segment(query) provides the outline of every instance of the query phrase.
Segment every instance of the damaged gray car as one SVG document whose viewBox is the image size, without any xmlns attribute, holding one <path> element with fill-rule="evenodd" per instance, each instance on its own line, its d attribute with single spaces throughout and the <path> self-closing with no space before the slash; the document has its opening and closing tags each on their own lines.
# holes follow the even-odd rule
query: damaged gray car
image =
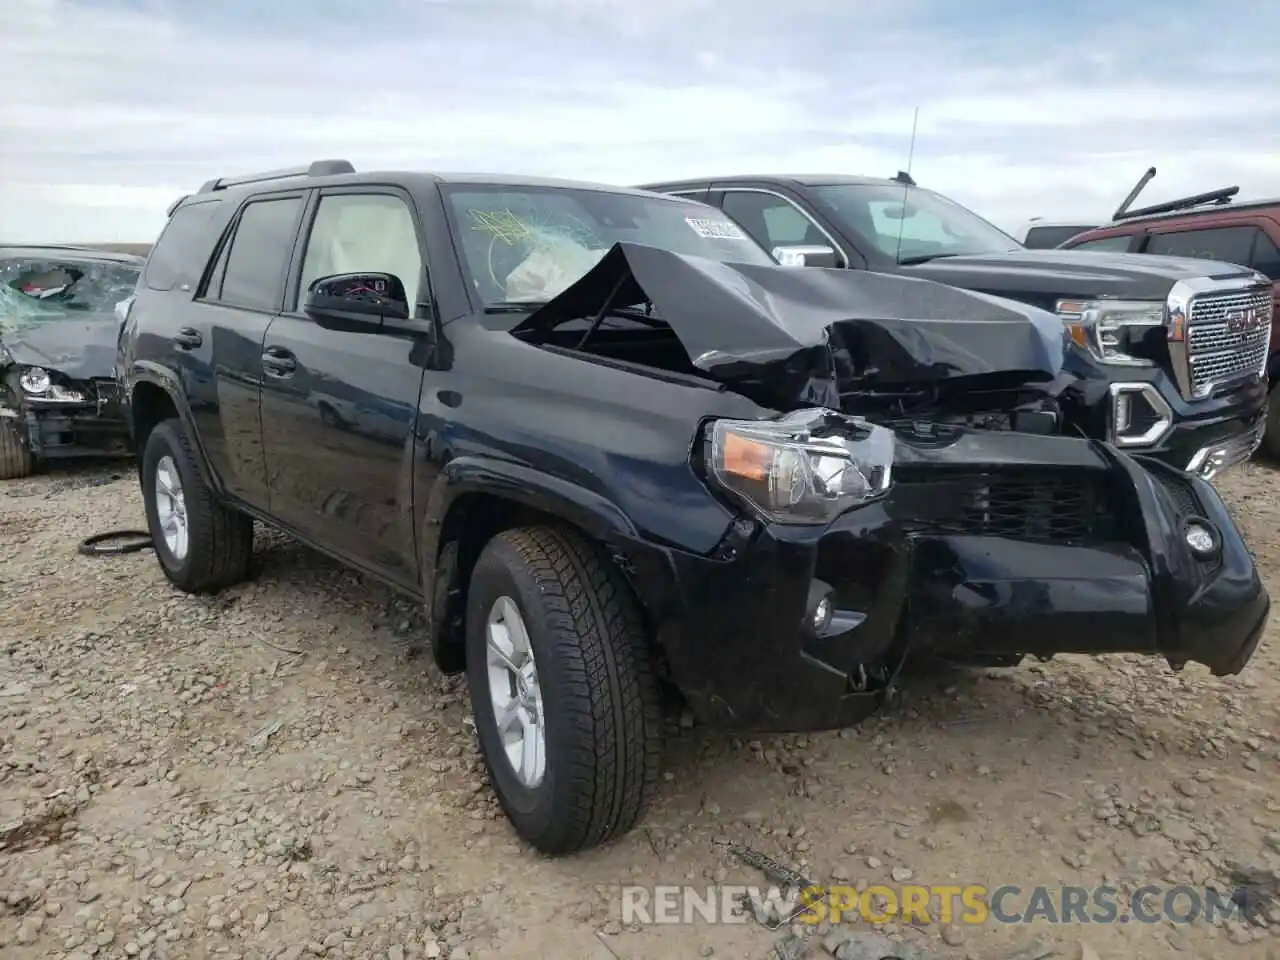
<svg viewBox="0 0 1280 960">
<path fill-rule="evenodd" d="M 128 430 L 116 395 L 114 363 L 118 332 L 145 260 L 127 253 L 54 245 L 0 247 L 0 480 L 26 476 L 50 460 L 68 457 L 117 456 L 129 453 Z"/>
</svg>

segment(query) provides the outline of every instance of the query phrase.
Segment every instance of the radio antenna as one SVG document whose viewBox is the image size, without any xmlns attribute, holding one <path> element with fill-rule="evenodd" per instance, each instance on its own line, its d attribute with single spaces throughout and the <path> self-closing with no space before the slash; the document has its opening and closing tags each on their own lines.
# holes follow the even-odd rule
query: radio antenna
<svg viewBox="0 0 1280 960">
<path fill-rule="evenodd" d="M 911 170 L 917 133 L 919 106 L 914 108 L 912 130 L 907 161 L 906 171 L 900 171 L 896 178 L 903 183 L 903 198 L 901 216 L 899 220 L 899 231 L 895 256 L 895 261 L 901 263 L 901 249 L 905 222 L 909 188 L 914 182 L 911 177 Z"/>
</svg>

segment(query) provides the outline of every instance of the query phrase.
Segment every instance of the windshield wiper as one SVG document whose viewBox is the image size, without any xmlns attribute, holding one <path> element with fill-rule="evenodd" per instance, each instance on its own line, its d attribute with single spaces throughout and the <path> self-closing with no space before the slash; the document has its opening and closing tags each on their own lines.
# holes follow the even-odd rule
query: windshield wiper
<svg viewBox="0 0 1280 960">
<path fill-rule="evenodd" d="M 936 259 L 946 258 L 960 256 L 956 253 L 935 253 L 898 259 L 898 265 L 916 265 L 926 263 Z"/>
<path fill-rule="evenodd" d="M 506 301 L 484 306 L 484 314 L 529 313 L 544 305 L 548 301 Z"/>
</svg>

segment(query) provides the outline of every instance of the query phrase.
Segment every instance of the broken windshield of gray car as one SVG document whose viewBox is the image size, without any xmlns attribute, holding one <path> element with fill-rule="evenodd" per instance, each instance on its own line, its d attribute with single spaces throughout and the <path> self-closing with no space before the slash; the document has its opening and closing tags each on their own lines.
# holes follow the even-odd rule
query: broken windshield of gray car
<svg viewBox="0 0 1280 960">
<path fill-rule="evenodd" d="M 630 242 L 717 261 L 772 265 L 774 259 L 723 212 L 697 203 L 666 197 L 566 187 L 469 184 L 445 189 L 454 230 L 470 282 L 486 305 L 548 301 L 584 275 L 617 241 Z"/>
<path fill-rule="evenodd" d="M 33 324 L 62 320 L 110 317 L 116 304 L 133 294 L 141 269 L 133 264 L 108 261 L 53 258 L 11 258 L 0 261 L 0 326 L 17 329 Z"/>
<path fill-rule="evenodd" d="M 821 185 L 813 188 L 835 219 L 854 235 L 861 237 L 881 253 L 899 263 L 956 255 L 988 255 L 1007 252 L 1022 248 L 1016 240 L 972 211 L 941 195 L 922 188 L 875 183 L 842 183 Z"/>
</svg>

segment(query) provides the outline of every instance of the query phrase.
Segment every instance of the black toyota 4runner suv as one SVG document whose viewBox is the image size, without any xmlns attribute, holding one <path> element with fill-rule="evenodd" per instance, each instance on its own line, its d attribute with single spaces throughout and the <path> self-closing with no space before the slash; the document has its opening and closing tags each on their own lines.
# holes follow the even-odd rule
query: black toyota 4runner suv
<svg viewBox="0 0 1280 960">
<path fill-rule="evenodd" d="M 1069 428 L 1209 477 L 1249 458 L 1261 443 L 1266 425 L 1271 302 L 1269 279 L 1251 268 L 1213 261 L 1104 252 L 1029 249 L 973 212 L 900 173 L 895 180 L 839 175 L 784 176 L 747 175 L 645 184 L 645 188 L 706 202 L 723 210 L 783 263 L 899 273 L 1021 301 L 1058 314 L 1075 342 L 1065 367 L 1074 380 L 1061 395 Z"/>
<path fill-rule="evenodd" d="M 636 823 L 658 768 L 661 690 L 680 697 L 702 722 L 747 730 L 786 731 L 853 725 L 880 704 L 910 650 L 938 650 L 960 659 L 1012 663 L 1025 653 L 1135 651 L 1229 675 L 1243 669 L 1257 645 L 1271 603 L 1233 521 L 1209 482 L 1100 441 L 1055 435 L 1064 337 L 1060 320 L 1039 310 L 926 281 L 871 273 L 783 268 L 718 210 L 688 200 L 614 187 L 517 178 L 356 172 L 344 161 L 319 161 L 308 168 L 213 182 L 177 202 L 150 258 L 120 339 L 116 368 L 137 448 L 147 518 L 162 572 L 183 591 L 213 592 L 248 577 L 255 519 L 275 526 L 424 603 L 439 668 L 467 675 L 481 750 L 497 797 L 521 837 L 556 854 L 592 846 Z"/>
</svg>

